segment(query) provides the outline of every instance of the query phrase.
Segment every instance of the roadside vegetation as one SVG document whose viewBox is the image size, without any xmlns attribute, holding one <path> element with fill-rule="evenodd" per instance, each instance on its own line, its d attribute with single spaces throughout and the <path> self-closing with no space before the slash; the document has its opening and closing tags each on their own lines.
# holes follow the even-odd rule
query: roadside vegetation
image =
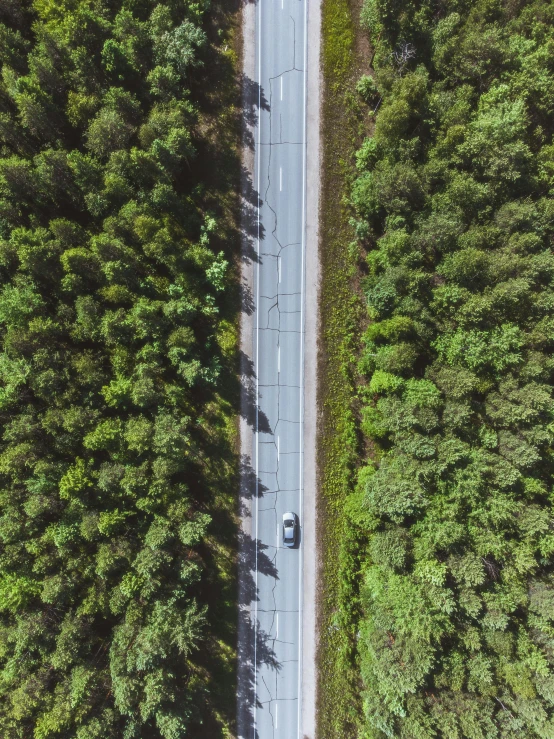
<svg viewBox="0 0 554 739">
<path fill-rule="evenodd" d="M 321 319 L 320 353 L 318 370 L 321 419 L 318 442 L 319 461 L 319 518 L 323 563 L 321 576 L 318 666 L 318 735 L 330 739 L 350 739 L 357 734 L 361 709 L 355 635 L 359 585 L 357 575 L 359 568 L 359 531 L 351 526 L 346 510 L 360 452 L 357 420 L 352 399 L 356 392 L 356 357 L 357 335 L 364 316 L 364 298 L 357 286 L 358 248 L 348 200 L 351 183 L 356 175 L 353 153 L 362 140 L 365 127 L 366 106 L 356 93 L 356 85 L 363 68 L 359 65 L 356 43 L 359 10 L 348 0 L 325 0 L 322 10 L 322 64 L 323 92 L 321 142 L 323 154 L 320 215 L 321 263 L 320 315 Z"/>
<path fill-rule="evenodd" d="M 0 501 L 0 735 L 5 739 L 139 739 L 228 736 L 235 710 L 235 492 L 237 488 L 235 434 L 238 393 L 236 382 L 236 273 L 240 114 L 234 47 L 235 3 L 137 0 L 37 0 L 0 3 Z"/>
<path fill-rule="evenodd" d="M 370 132 L 357 149 L 350 200 L 358 242 L 358 271 L 367 309 L 353 340 L 357 351 L 356 396 L 346 407 L 355 411 L 357 433 L 351 433 L 350 448 L 356 453 L 357 481 L 336 509 L 356 542 L 356 557 L 340 559 L 337 580 L 345 592 L 334 604 L 355 644 L 350 657 L 350 690 L 362 695 L 362 708 L 352 707 L 355 734 L 371 739 L 387 737 L 472 739 L 552 737 L 554 730 L 554 536 L 553 501 L 554 381 L 553 201 L 554 11 L 551 3 L 490 0 L 405 3 L 392 0 L 365 0 L 361 18 L 374 50 L 373 69 L 356 84 Z M 320 722 L 331 726 L 332 706 L 322 701 Z M 343 736 L 337 728 L 325 736 Z"/>
</svg>

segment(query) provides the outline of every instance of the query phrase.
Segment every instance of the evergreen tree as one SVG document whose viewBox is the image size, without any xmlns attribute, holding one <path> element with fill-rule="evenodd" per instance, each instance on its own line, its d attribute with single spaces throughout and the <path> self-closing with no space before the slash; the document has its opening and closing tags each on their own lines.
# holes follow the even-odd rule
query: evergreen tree
<svg viewBox="0 0 554 739">
<path fill-rule="evenodd" d="M 374 78 L 362 78 L 358 93 L 377 111 L 373 135 L 365 140 L 357 156 L 358 176 L 351 191 L 358 233 L 367 253 L 365 286 L 370 324 L 360 339 L 361 425 L 375 452 L 361 471 L 359 489 L 352 495 L 352 523 L 369 543 L 362 553 L 361 621 L 358 640 L 368 737 L 476 739 L 553 736 L 554 637 L 552 488 L 554 479 L 553 326 L 554 227 L 552 141 L 554 9 L 549 2 L 408 2 L 366 0 L 362 17 L 375 48 Z"/>
<path fill-rule="evenodd" d="M 208 2 L 97 0 L 31 0 L 21 3 L 1 3 L 0 12 L 0 428 L 0 734 L 4 739 L 181 738 L 202 721 L 210 679 L 197 660 L 199 644 L 211 634 L 205 583 L 214 508 L 214 475 L 209 470 L 210 449 L 226 440 L 217 427 L 222 424 L 221 374 L 228 359 L 220 348 L 222 294 L 231 284 L 220 222 L 207 207 L 206 186 L 191 167 L 203 142 L 196 91 L 207 49 Z"/>
</svg>

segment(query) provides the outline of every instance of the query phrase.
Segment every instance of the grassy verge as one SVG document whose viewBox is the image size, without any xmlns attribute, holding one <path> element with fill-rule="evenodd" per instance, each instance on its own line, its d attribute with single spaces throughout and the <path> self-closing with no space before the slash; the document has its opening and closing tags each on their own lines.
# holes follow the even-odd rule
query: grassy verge
<svg viewBox="0 0 554 739">
<path fill-rule="evenodd" d="M 323 4 L 322 29 L 322 69 L 324 86 L 322 116 L 323 163 L 320 225 L 322 278 L 320 308 L 322 318 L 321 349 L 319 365 L 320 391 L 319 403 L 323 418 L 319 442 L 320 476 L 320 512 L 324 560 L 320 604 L 320 627 L 318 711 L 318 735 L 327 739 L 350 739 L 358 733 L 360 710 L 359 674 L 355 662 L 355 615 L 358 596 L 358 553 L 360 543 L 346 517 L 346 501 L 355 488 L 356 468 L 359 449 L 355 403 L 354 355 L 356 334 L 363 318 L 362 303 L 357 289 L 358 249 L 353 245 L 354 234 L 349 222 L 350 214 L 345 202 L 353 172 L 353 154 L 359 142 L 360 130 L 360 113 L 354 89 L 361 70 L 356 19 L 360 16 L 356 0 L 325 0 Z"/>
</svg>

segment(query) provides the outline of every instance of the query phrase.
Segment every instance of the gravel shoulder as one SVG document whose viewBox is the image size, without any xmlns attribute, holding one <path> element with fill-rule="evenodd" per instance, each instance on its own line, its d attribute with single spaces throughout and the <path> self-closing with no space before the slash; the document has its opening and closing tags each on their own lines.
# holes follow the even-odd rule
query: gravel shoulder
<svg viewBox="0 0 554 739">
<path fill-rule="evenodd" d="M 240 451 L 240 484 L 239 507 L 240 523 L 238 561 L 238 638 L 237 661 L 237 736 L 241 739 L 250 739 L 252 732 L 252 717 L 250 711 L 254 698 L 254 654 L 252 638 L 253 624 L 251 611 L 253 586 L 252 517 L 252 474 L 252 429 L 254 421 L 254 410 L 252 406 L 252 397 L 254 382 L 252 375 L 253 343 L 253 326 L 254 238 L 252 231 L 253 220 L 256 216 L 256 206 L 252 199 L 258 197 L 253 188 L 254 162 L 253 136 L 257 117 L 258 94 L 253 83 L 255 78 L 256 22 L 256 4 L 245 0 L 242 13 L 242 61 L 243 144 L 241 188 L 241 220 L 242 242 L 241 283 L 242 303 L 240 331 L 241 414 L 239 421 Z"/>
<path fill-rule="evenodd" d="M 321 82 L 320 59 L 321 17 L 321 0 L 311 0 L 308 5 L 307 113 L 306 192 L 306 259 L 304 371 L 304 471 L 303 554 L 303 639 L 302 662 L 302 729 L 304 739 L 316 739 L 316 701 L 317 603 L 319 568 L 317 515 L 318 511 L 318 475 L 316 449 L 318 421 L 317 394 L 317 373 L 318 361 L 320 265 L 319 252 L 320 160 L 320 98 Z"/>
</svg>

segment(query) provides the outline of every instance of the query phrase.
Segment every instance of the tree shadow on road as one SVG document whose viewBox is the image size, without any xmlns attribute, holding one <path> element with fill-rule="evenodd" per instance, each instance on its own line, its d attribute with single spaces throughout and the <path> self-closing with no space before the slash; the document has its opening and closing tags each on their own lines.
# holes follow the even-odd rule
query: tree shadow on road
<svg viewBox="0 0 554 739">
<path fill-rule="evenodd" d="M 254 573 L 256 568 L 259 573 L 278 579 L 277 570 L 274 563 L 264 551 L 269 547 L 242 532 L 240 536 L 239 577 L 238 670 L 237 710 L 238 728 L 238 738 L 243 739 L 258 739 L 258 734 L 255 729 L 254 714 L 256 708 L 261 706 L 256 694 L 256 672 L 262 665 L 269 666 L 272 670 L 279 671 L 281 666 L 276 657 L 272 644 L 273 638 L 258 625 L 252 617 L 251 606 L 258 598 Z"/>
<path fill-rule="evenodd" d="M 261 433 L 273 434 L 269 420 L 266 415 L 259 406 L 257 395 L 256 380 L 253 362 L 245 353 L 241 351 L 240 356 L 241 378 L 241 417 L 246 420 L 248 426 Z"/>
</svg>

